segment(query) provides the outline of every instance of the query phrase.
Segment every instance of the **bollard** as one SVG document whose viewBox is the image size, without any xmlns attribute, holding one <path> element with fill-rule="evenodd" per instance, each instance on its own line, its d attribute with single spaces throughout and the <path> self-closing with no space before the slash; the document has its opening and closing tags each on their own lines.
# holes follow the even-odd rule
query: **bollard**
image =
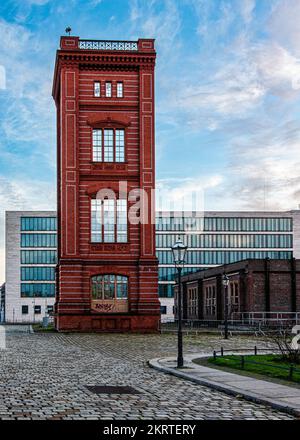
<svg viewBox="0 0 300 440">
<path fill-rule="evenodd" d="M 292 380 L 293 378 L 293 373 L 294 367 L 292 366 L 290 366 L 289 375 L 289 379 Z"/>
<path fill-rule="evenodd" d="M 213 357 L 215 361 L 216 359 L 216 352 L 214 349 L 213 353 Z"/>
<path fill-rule="evenodd" d="M 223 358 L 224 354 L 224 350 L 222 346 L 221 348 L 221 355 Z"/>
<path fill-rule="evenodd" d="M 241 357 L 241 368 L 244 369 L 245 361 L 245 359 L 243 355 Z"/>
<path fill-rule="evenodd" d="M 257 354 L 257 346 L 254 347 L 254 353 L 256 357 Z"/>
</svg>

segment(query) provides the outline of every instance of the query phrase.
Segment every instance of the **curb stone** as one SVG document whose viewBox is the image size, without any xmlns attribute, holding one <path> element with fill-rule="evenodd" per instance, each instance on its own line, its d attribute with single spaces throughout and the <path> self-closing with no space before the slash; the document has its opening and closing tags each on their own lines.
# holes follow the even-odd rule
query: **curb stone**
<svg viewBox="0 0 300 440">
<path fill-rule="evenodd" d="M 264 397 L 253 392 L 240 389 L 234 389 L 226 384 L 221 384 L 207 379 L 195 377 L 182 371 L 179 371 L 174 368 L 167 367 L 160 364 L 160 361 L 170 360 L 173 358 L 160 359 L 162 358 L 156 358 L 154 359 L 148 360 L 148 365 L 153 368 L 161 372 L 169 374 L 190 381 L 199 385 L 208 387 L 217 391 L 223 392 L 229 395 L 256 403 L 266 405 L 275 409 L 292 415 L 300 419 L 300 409 L 294 407 L 290 405 L 268 397 Z M 190 360 L 208 356 L 209 355 L 197 354 L 199 355 L 189 356 Z M 209 368 L 213 371 L 220 371 L 213 368 Z"/>
</svg>

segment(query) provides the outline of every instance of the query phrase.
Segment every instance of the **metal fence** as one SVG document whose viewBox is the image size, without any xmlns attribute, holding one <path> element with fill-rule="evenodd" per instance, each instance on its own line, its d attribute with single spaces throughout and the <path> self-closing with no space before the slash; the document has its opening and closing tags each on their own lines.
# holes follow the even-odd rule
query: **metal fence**
<svg viewBox="0 0 300 440">
<path fill-rule="evenodd" d="M 232 359 L 230 356 L 237 356 L 240 363 L 240 368 L 245 370 L 246 364 L 262 366 L 267 366 L 286 372 L 286 379 L 291 380 L 295 380 L 294 375 L 295 373 L 300 374 L 300 368 L 292 364 L 285 366 L 281 365 L 277 365 L 273 363 L 268 362 L 249 359 L 245 355 L 241 354 L 237 355 L 226 355 L 225 352 L 230 350 L 225 350 L 222 346 L 220 351 L 213 351 L 213 357 L 215 361 L 219 357 L 224 358 L 229 361 L 232 360 L 236 360 L 237 358 Z M 241 351 L 253 351 L 255 356 L 257 356 L 260 349 L 263 352 L 270 352 L 273 354 L 274 352 L 281 353 L 278 349 L 259 348 L 255 345 L 254 349 L 244 349 Z M 230 367 L 230 365 L 227 366 Z"/>
<path fill-rule="evenodd" d="M 244 316 L 243 319 L 228 319 L 228 330 L 232 333 L 236 332 L 238 333 L 261 334 L 265 332 L 278 332 L 292 329 L 293 326 L 300 322 L 299 318 L 300 318 L 299 314 L 292 314 L 299 316 L 280 318 L 280 317 L 268 319 L 264 318 L 264 319 L 257 317 L 248 317 Z M 182 331 L 185 333 L 195 333 L 207 330 L 216 330 L 222 333 L 224 330 L 224 320 L 182 320 Z M 165 322 L 160 324 L 160 330 L 162 333 L 167 332 L 177 332 L 177 321 L 172 322 Z"/>
</svg>

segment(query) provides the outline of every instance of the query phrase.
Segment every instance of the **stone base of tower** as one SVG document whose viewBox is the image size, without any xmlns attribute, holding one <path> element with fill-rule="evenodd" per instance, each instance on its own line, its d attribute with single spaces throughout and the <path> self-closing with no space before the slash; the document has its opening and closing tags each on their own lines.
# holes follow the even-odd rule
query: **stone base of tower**
<svg viewBox="0 0 300 440">
<path fill-rule="evenodd" d="M 74 315 L 64 314 L 60 314 L 55 317 L 55 327 L 57 331 L 62 332 L 110 332 L 155 333 L 159 332 L 160 326 L 160 314 L 146 315 L 130 315 L 110 314 L 109 316 L 106 314 L 83 314 Z"/>
</svg>

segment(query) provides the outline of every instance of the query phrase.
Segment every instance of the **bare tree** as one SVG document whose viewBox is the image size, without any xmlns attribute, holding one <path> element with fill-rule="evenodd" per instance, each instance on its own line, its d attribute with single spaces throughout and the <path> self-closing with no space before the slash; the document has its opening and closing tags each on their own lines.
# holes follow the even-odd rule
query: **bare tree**
<svg viewBox="0 0 300 440">
<path fill-rule="evenodd" d="M 287 361 L 287 362 L 296 364 L 300 364 L 300 348 L 299 344 L 293 343 L 293 336 L 290 329 L 280 329 L 276 331 L 261 331 L 262 334 L 266 342 L 268 342 L 276 346 L 283 360 Z"/>
</svg>

